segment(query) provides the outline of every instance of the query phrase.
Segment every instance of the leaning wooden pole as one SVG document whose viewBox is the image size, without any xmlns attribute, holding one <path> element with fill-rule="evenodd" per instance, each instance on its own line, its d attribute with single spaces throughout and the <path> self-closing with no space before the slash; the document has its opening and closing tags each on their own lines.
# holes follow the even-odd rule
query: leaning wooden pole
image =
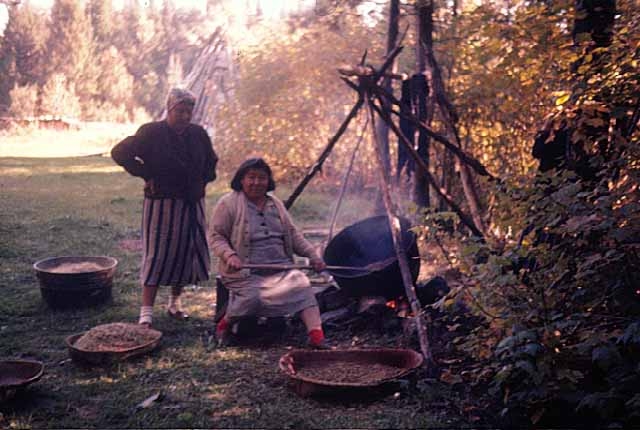
<svg viewBox="0 0 640 430">
<path fill-rule="evenodd" d="M 412 145 L 397 126 L 393 122 L 386 112 L 383 111 L 371 102 L 370 107 L 376 111 L 384 121 L 388 124 L 390 128 L 404 146 L 407 151 L 418 165 L 425 172 L 425 176 L 433 188 L 437 193 L 458 216 L 463 224 L 467 226 L 473 234 L 481 238 L 485 238 L 483 232 L 477 227 L 473 221 L 455 202 L 452 197 L 447 194 L 446 190 L 439 186 L 429 171 L 427 166 Z"/>
<path fill-rule="evenodd" d="M 293 204 L 297 198 L 302 192 L 308 183 L 321 168 L 323 163 L 330 154 L 333 148 L 347 128 L 350 122 L 357 114 L 363 103 L 362 98 L 359 98 L 333 137 L 329 141 L 326 147 L 316 162 L 310 169 L 306 176 L 302 180 L 285 202 L 285 206 L 288 210 Z"/>
<path fill-rule="evenodd" d="M 400 221 L 396 214 L 391 197 L 389 172 L 384 166 L 382 151 L 377 134 L 375 123 L 374 110 L 372 106 L 372 102 L 368 97 L 368 108 L 375 147 L 376 158 L 381 180 L 381 193 L 387 215 L 402 278 L 406 295 L 409 301 L 412 311 L 417 330 L 421 351 L 425 361 L 425 365 L 430 366 L 433 364 L 433 359 L 429 345 L 428 335 L 426 325 L 421 312 L 421 307 L 417 297 L 413 280 L 406 253 L 403 245 Z"/>
<path fill-rule="evenodd" d="M 405 112 L 400 109 L 397 111 L 392 109 L 388 111 L 399 117 L 403 117 L 407 119 L 420 129 L 423 130 L 436 142 L 443 145 L 463 163 L 469 166 L 478 174 L 486 177 L 493 181 L 498 179 L 488 172 L 485 166 L 472 156 L 468 154 L 461 148 L 452 143 L 444 136 L 436 132 L 419 120 L 416 116 L 409 112 Z M 393 94 L 386 92 L 382 87 L 378 86 L 372 89 L 379 98 L 400 108 L 402 104 Z"/>
</svg>

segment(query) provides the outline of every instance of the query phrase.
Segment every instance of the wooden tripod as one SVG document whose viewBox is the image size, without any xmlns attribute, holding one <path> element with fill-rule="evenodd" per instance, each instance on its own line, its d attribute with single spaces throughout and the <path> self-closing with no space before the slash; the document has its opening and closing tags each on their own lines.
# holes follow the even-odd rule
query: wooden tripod
<svg viewBox="0 0 640 430">
<path fill-rule="evenodd" d="M 410 113 L 405 113 L 399 109 L 400 103 L 396 98 L 382 87 L 380 82 L 382 78 L 401 79 L 403 76 L 386 73 L 396 57 L 402 50 L 402 45 L 392 50 L 381 67 L 377 70 L 371 66 L 365 66 L 364 61 L 366 57 L 366 52 L 359 65 L 353 68 L 340 69 L 341 79 L 358 94 L 357 101 L 308 173 L 285 202 L 285 207 L 290 208 L 314 175 L 318 172 L 338 141 L 360 109 L 366 104 L 372 127 L 381 182 L 382 196 L 387 214 L 406 295 L 409 301 L 417 328 L 421 351 L 427 365 L 432 364 L 433 360 L 429 345 L 426 325 L 422 316 L 406 254 L 403 248 L 399 221 L 394 203 L 391 198 L 390 173 L 384 168 L 382 151 L 375 127 L 376 113 L 379 118 L 386 123 L 421 169 L 432 187 L 470 230 L 474 235 L 483 238 L 482 231 L 443 188 L 437 182 L 430 173 L 426 165 L 409 140 L 393 122 L 389 113 L 381 106 L 391 106 L 398 109 L 390 111 L 398 116 L 404 116 L 452 153 L 464 164 L 480 175 L 495 179 L 478 160 L 451 142 L 444 136 L 432 130 Z"/>
</svg>

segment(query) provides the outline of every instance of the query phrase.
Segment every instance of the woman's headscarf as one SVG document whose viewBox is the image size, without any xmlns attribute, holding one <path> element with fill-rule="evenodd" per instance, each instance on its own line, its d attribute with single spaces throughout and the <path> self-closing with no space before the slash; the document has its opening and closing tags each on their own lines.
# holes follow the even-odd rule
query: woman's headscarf
<svg viewBox="0 0 640 430">
<path fill-rule="evenodd" d="M 196 99 L 194 94 L 190 91 L 186 89 L 180 88 L 172 88 L 169 92 L 167 98 L 166 104 L 167 108 L 167 112 L 171 111 L 175 106 L 181 103 L 187 103 L 185 104 L 195 105 Z"/>
<path fill-rule="evenodd" d="M 273 179 L 272 172 L 270 166 L 261 158 L 249 158 L 243 162 L 235 173 L 230 185 L 233 190 L 238 191 L 242 191 L 242 186 L 241 181 L 247 172 L 251 169 L 261 170 L 265 171 L 268 175 L 268 184 L 267 191 L 271 191 L 275 190 L 275 183 Z"/>
</svg>

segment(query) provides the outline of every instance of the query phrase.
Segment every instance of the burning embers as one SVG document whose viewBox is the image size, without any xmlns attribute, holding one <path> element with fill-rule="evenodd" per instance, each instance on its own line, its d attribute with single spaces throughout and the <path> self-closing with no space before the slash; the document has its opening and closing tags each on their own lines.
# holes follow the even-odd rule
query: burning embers
<svg viewBox="0 0 640 430">
<path fill-rule="evenodd" d="M 363 295 L 355 298 L 353 294 L 347 295 L 340 289 L 334 287 L 318 293 L 316 296 L 320 305 L 322 321 L 342 330 L 348 326 L 377 329 L 390 334 L 407 331 L 406 324 L 410 324 L 410 321 L 414 315 L 409 302 L 403 294 L 393 298 L 378 296 Z M 450 292 L 446 282 L 442 277 L 435 277 L 428 282 L 416 284 L 416 294 L 422 307 L 432 304 Z"/>
</svg>

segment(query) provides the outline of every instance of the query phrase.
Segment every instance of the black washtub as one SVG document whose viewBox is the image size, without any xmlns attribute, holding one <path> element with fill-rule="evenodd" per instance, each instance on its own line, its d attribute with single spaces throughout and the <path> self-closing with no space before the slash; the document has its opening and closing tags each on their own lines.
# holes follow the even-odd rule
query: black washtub
<svg viewBox="0 0 640 430">
<path fill-rule="evenodd" d="M 388 260 L 390 264 L 382 265 L 379 270 L 370 272 L 340 270 L 331 272 L 335 280 L 348 296 L 354 297 L 371 296 L 383 296 L 390 300 L 405 295 L 403 283 L 399 265 L 397 260 L 387 216 L 383 215 L 364 219 L 345 228 L 328 243 L 324 253 L 324 259 L 327 265 L 351 266 L 362 267 Z M 410 229 L 410 222 L 406 219 L 400 218 L 403 246 L 408 258 L 413 282 L 416 282 L 420 267 L 420 262 L 416 236 Z"/>
</svg>

